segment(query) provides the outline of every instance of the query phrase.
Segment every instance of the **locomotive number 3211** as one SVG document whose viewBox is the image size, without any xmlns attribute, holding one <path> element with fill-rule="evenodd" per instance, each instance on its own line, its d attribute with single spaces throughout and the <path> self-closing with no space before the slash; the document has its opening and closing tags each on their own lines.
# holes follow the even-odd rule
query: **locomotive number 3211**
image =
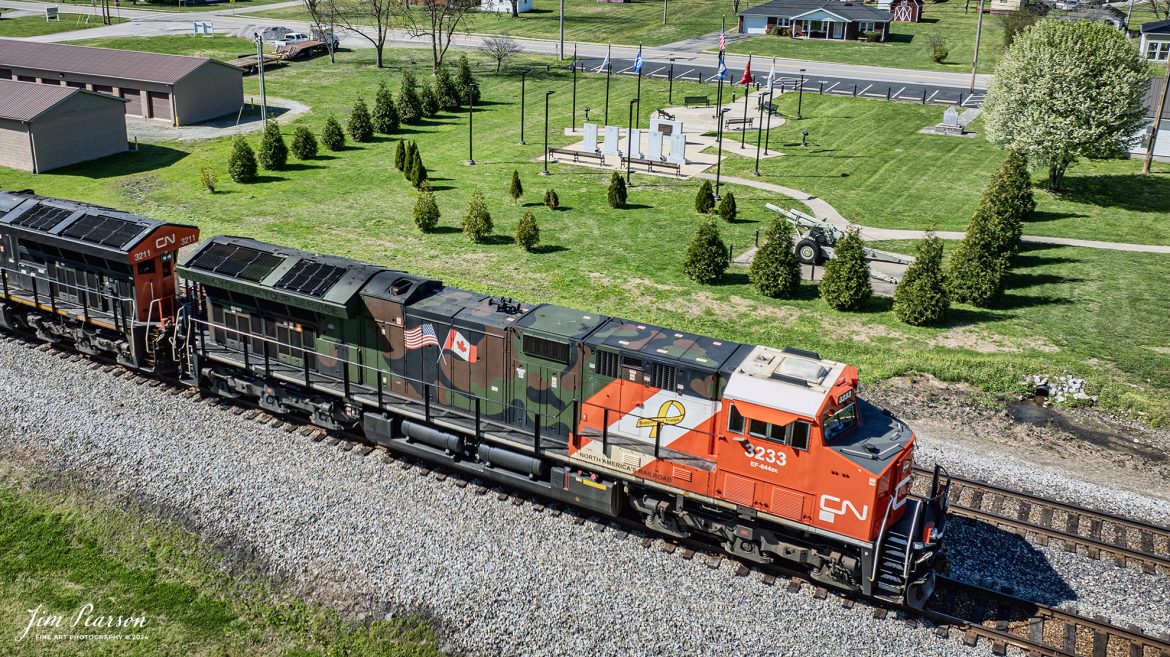
<svg viewBox="0 0 1170 657">
<path fill-rule="evenodd" d="M 786 454 L 775 450 L 756 445 L 747 445 L 745 448 L 745 454 L 750 458 L 776 464 L 782 466 L 786 466 Z"/>
</svg>

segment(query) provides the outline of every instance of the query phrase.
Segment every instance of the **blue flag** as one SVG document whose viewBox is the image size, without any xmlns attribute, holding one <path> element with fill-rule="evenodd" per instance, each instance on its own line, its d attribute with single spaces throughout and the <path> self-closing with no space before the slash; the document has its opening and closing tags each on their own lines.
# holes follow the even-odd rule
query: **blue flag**
<svg viewBox="0 0 1170 657">
<path fill-rule="evenodd" d="M 723 80 L 727 78 L 728 71 L 725 65 L 723 57 L 721 53 L 719 60 L 717 74 L 715 77 L 718 80 Z"/>
<path fill-rule="evenodd" d="M 639 74 L 643 66 L 642 50 L 640 45 L 638 51 L 634 61 L 633 71 Z"/>
</svg>

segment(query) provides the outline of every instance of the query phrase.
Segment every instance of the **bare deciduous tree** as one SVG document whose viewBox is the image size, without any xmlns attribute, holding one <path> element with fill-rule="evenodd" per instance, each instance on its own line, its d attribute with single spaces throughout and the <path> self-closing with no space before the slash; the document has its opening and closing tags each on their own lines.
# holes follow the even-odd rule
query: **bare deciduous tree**
<svg viewBox="0 0 1170 657">
<path fill-rule="evenodd" d="M 499 72 L 509 58 L 513 55 L 523 50 L 518 42 L 511 38 L 506 36 L 492 36 L 484 39 L 483 44 L 479 48 L 483 52 L 495 62 L 496 66 L 495 72 Z"/>
<path fill-rule="evenodd" d="M 1148 0 L 1148 4 L 1155 15 L 1162 19 L 1170 19 L 1170 0 Z"/>
<path fill-rule="evenodd" d="M 465 16 L 479 7 L 479 0 L 416 0 L 417 7 L 421 8 L 422 12 L 413 11 L 404 13 L 406 28 L 413 36 L 429 36 L 432 45 L 433 68 L 437 71 L 450 44 L 452 36 Z M 421 18 L 417 17 L 421 13 Z"/>
<path fill-rule="evenodd" d="M 336 8 L 332 0 L 303 0 L 304 5 L 316 30 L 320 31 L 324 39 L 331 63 L 335 63 L 335 44 L 333 38 L 336 33 L 335 29 L 337 21 L 336 16 Z"/>
<path fill-rule="evenodd" d="M 376 66 L 382 68 L 384 46 L 391 30 L 411 23 L 410 13 L 403 0 L 322 0 L 338 25 L 350 32 L 368 40 L 376 51 Z M 429 2 L 440 2 L 443 0 L 425 0 Z"/>
<path fill-rule="evenodd" d="M 519 16 L 518 8 L 519 0 L 510 0 L 511 12 L 511 16 L 514 18 L 518 18 Z"/>
</svg>

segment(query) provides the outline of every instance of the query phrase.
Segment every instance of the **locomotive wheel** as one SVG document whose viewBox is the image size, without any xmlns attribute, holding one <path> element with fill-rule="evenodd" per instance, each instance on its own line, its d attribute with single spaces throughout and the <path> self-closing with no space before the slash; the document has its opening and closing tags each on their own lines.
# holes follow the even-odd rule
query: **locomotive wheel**
<svg viewBox="0 0 1170 657">
<path fill-rule="evenodd" d="M 804 238 L 799 241 L 796 246 L 796 251 L 799 261 L 804 264 L 813 265 L 820 264 L 824 259 L 823 253 L 820 247 L 815 240 L 808 238 Z"/>
</svg>

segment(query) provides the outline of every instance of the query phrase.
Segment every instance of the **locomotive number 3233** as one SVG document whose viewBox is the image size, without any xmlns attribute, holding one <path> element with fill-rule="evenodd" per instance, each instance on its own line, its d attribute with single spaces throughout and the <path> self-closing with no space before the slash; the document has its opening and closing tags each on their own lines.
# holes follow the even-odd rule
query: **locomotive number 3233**
<svg viewBox="0 0 1170 657">
<path fill-rule="evenodd" d="M 780 466 L 786 466 L 786 454 L 772 449 L 763 447 L 759 445 L 747 445 L 745 448 L 745 453 L 747 457 L 773 464 Z"/>
</svg>

